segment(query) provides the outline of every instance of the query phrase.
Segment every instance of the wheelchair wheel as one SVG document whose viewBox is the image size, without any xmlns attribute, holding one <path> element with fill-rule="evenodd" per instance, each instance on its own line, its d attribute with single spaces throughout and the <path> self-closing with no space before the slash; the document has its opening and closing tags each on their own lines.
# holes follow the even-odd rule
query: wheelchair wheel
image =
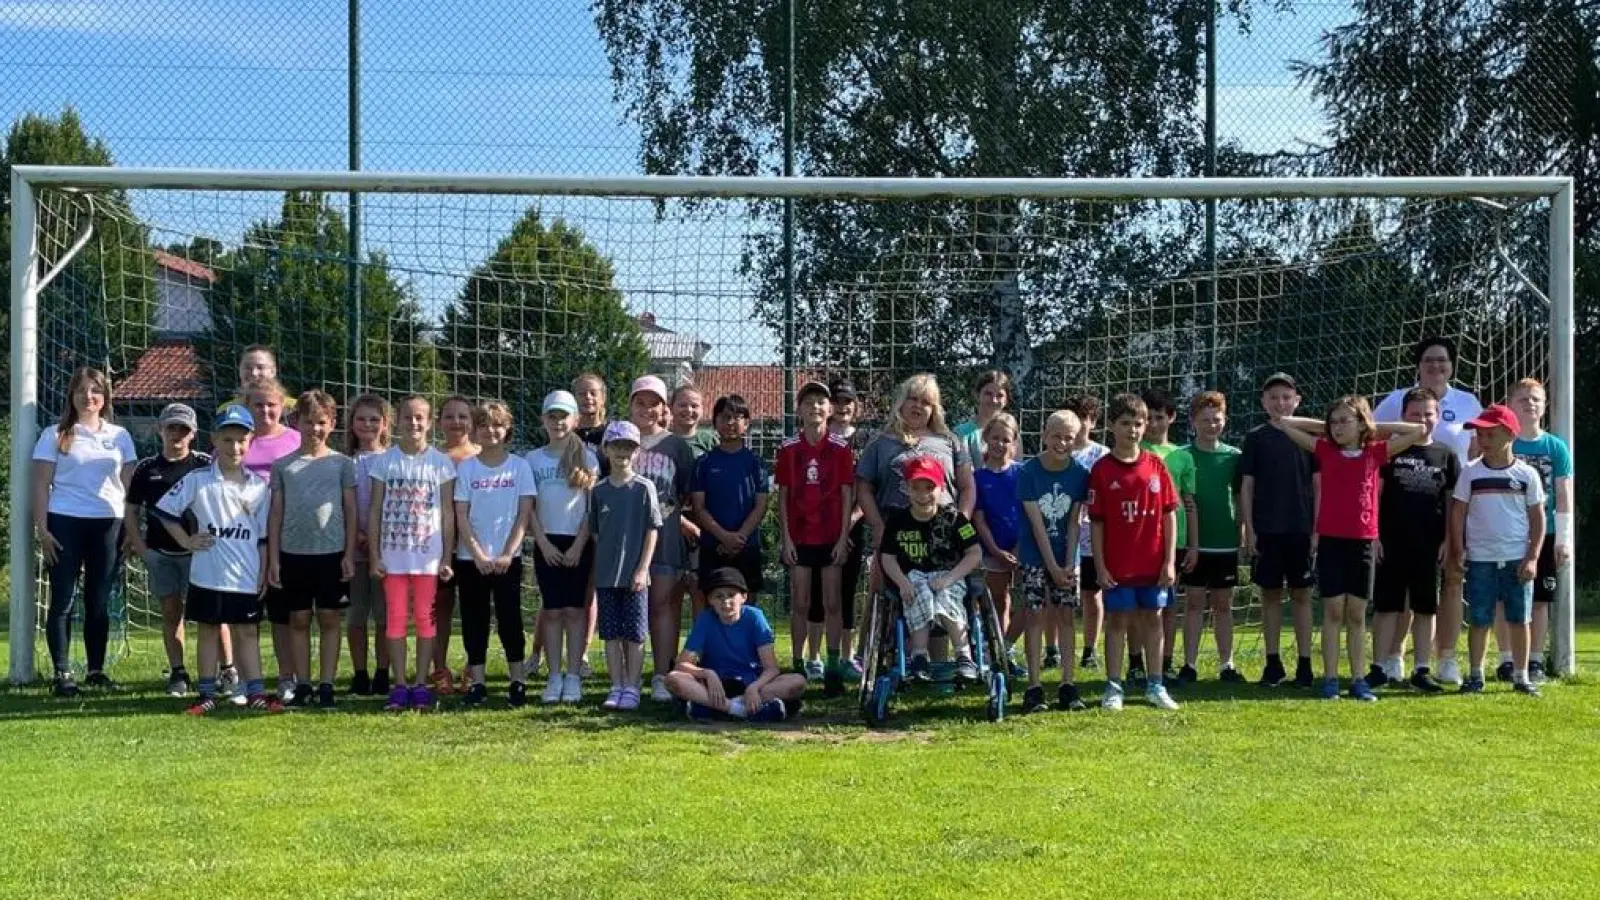
<svg viewBox="0 0 1600 900">
<path fill-rule="evenodd" d="M 860 683 L 858 702 L 861 709 L 870 718 L 870 712 L 876 679 L 882 672 L 881 660 L 883 655 L 883 628 L 882 623 L 884 612 L 879 606 L 880 597 L 869 594 L 867 616 L 864 626 L 866 637 L 864 644 L 862 659 L 863 671 Z"/>
<path fill-rule="evenodd" d="M 873 681 L 870 702 L 866 711 L 868 724 L 876 726 L 882 725 L 887 721 L 890 703 L 894 689 L 891 678 L 887 675 L 880 675 Z"/>
<path fill-rule="evenodd" d="M 1003 720 L 1009 692 L 1008 680 L 1003 672 L 996 670 L 989 675 L 989 694 L 987 704 L 987 712 L 989 721 L 994 722 Z"/>
<path fill-rule="evenodd" d="M 981 605 L 986 642 L 985 653 L 989 660 L 991 673 L 1006 674 L 1009 666 L 1009 657 L 1004 630 L 1001 626 L 997 609 L 991 598 L 986 597 Z M 1002 679 L 1008 698 L 1011 687 L 1008 679 Z"/>
</svg>

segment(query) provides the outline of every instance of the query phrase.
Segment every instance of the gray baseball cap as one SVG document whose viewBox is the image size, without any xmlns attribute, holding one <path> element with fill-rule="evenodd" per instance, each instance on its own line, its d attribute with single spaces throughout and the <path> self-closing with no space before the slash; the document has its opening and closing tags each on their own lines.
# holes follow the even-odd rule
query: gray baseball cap
<svg viewBox="0 0 1600 900">
<path fill-rule="evenodd" d="M 181 424 L 193 431 L 197 431 L 197 417 L 195 412 L 190 406 L 180 403 L 172 403 L 164 407 L 161 411 L 158 418 L 158 427 L 163 428 L 170 424 Z"/>
</svg>

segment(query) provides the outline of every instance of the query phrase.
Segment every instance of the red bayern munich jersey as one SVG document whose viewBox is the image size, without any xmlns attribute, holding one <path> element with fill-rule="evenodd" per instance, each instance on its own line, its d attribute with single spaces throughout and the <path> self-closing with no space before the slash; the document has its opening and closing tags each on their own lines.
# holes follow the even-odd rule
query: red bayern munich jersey
<svg viewBox="0 0 1600 900">
<path fill-rule="evenodd" d="M 1141 450 L 1135 462 L 1125 462 L 1108 453 L 1094 464 L 1089 477 L 1088 503 L 1090 518 L 1104 525 L 1103 552 L 1109 574 L 1118 584 L 1132 586 L 1153 586 L 1158 583 L 1165 561 L 1164 529 L 1167 514 L 1178 509 L 1178 499 L 1169 473 L 1164 463 L 1151 452 Z"/>
<path fill-rule="evenodd" d="M 787 525 L 791 539 L 796 546 L 832 546 L 841 534 L 843 510 L 842 488 L 854 482 L 854 455 L 845 439 L 828 432 L 821 441 L 812 444 L 801 435 L 790 436 L 780 447 L 776 459 L 776 484 L 786 492 Z"/>
</svg>

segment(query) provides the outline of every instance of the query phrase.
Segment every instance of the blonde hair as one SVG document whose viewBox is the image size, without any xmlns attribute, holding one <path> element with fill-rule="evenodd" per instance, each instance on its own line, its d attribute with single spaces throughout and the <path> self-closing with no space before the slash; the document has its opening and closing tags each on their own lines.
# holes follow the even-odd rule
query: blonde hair
<svg viewBox="0 0 1600 900">
<path fill-rule="evenodd" d="M 514 424 L 513 416 L 510 409 L 504 402 L 497 400 L 486 400 L 471 409 L 471 423 L 474 428 L 482 428 L 494 425 L 500 425 L 509 428 Z"/>
<path fill-rule="evenodd" d="M 101 415 L 102 421 L 108 422 L 112 421 L 112 389 L 108 377 L 100 370 L 89 367 L 82 367 L 74 371 L 69 381 L 67 401 L 58 422 L 57 448 L 58 453 L 65 454 L 70 450 L 79 415 L 72 399 L 79 389 L 87 384 L 90 390 L 102 393 L 106 399 Z"/>
<path fill-rule="evenodd" d="M 1020 429 L 1016 418 L 1010 414 L 1002 411 L 997 413 L 985 424 L 980 433 L 980 437 L 986 454 L 991 431 L 998 426 L 1008 429 L 1013 441 L 1010 457 L 1014 459 L 1016 451 L 1015 442 L 1020 436 Z"/>
<path fill-rule="evenodd" d="M 1073 411 L 1069 409 L 1062 409 L 1051 413 L 1045 421 L 1043 432 L 1048 433 L 1052 426 L 1060 425 L 1069 428 L 1072 435 L 1076 437 L 1081 431 L 1083 427 L 1081 418 Z"/>
<path fill-rule="evenodd" d="M 581 385 L 587 382 L 591 382 L 598 387 L 599 393 L 598 414 L 599 420 L 598 424 L 604 424 L 607 415 L 606 410 L 609 397 L 608 388 L 604 379 L 600 374 L 592 371 L 586 371 L 575 377 L 571 383 L 570 388 L 573 394 L 583 393 Z M 581 412 L 575 417 L 578 423 L 583 422 L 583 416 Z"/>
<path fill-rule="evenodd" d="M 353 431 L 353 422 L 357 411 L 363 408 L 370 408 L 376 411 L 380 418 L 378 433 L 375 442 L 378 449 L 386 449 L 390 442 L 390 432 L 392 421 L 392 411 L 388 402 L 377 394 L 361 394 L 352 403 L 347 411 L 346 424 L 346 441 L 347 453 L 352 456 L 360 450 L 359 441 Z"/>
<path fill-rule="evenodd" d="M 1376 432 L 1372 411 L 1365 397 L 1354 395 L 1345 395 L 1334 401 L 1327 409 L 1324 422 L 1331 442 L 1332 436 L 1331 419 L 1339 409 L 1346 409 L 1356 418 L 1359 428 L 1359 445 L 1364 446 L 1370 441 Z"/>
<path fill-rule="evenodd" d="M 889 417 L 889 421 L 884 430 L 905 445 L 911 446 L 916 443 L 910 434 L 910 430 L 903 418 L 902 409 L 906 400 L 915 397 L 926 400 L 932 407 L 927 428 L 929 433 L 940 434 L 953 439 L 946 423 L 939 385 L 935 377 L 928 373 L 919 373 L 908 378 L 900 384 L 896 391 Z"/>
<path fill-rule="evenodd" d="M 568 485 L 575 489 L 585 490 L 593 487 L 597 476 L 596 472 L 587 466 L 585 457 L 586 445 L 573 428 L 569 429 L 565 437 L 559 441 L 552 440 L 547 447 L 558 455 L 558 471 L 565 473 Z"/>
<path fill-rule="evenodd" d="M 245 386 L 242 398 L 247 407 L 255 397 L 276 397 L 281 404 L 287 398 L 288 394 L 281 382 L 274 378 L 264 378 L 254 380 Z"/>
</svg>

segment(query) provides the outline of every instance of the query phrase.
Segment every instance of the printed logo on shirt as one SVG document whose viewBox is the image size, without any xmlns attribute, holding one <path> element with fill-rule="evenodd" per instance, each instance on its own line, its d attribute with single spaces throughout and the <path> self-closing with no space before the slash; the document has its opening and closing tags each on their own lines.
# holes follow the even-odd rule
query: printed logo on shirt
<svg viewBox="0 0 1600 900">
<path fill-rule="evenodd" d="M 103 439 L 99 442 L 103 450 L 112 450 L 116 447 L 114 441 L 107 439 Z"/>
<path fill-rule="evenodd" d="M 1059 536 L 1061 532 L 1061 527 L 1068 517 L 1072 504 L 1071 496 L 1052 487 L 1051 493 L 1041 496 L 1037 502 L 1048 533 L 1053 538 Z"/>
<path fill-rule="evenodd" d="M 1452 423 L 1456 420 L 1457 416 L 1456 412 L 1451 409 L 1443 409 L 1441 412 L 1441 419 L 1446 422 Z"/>
<path fill-rule="evenodd" d="M 1158 476 L 1152 476 L 1149 481 L 1148 486 L 1149 493 L 1159 494 L 1161 490 L 1161 483 Z"/>
<path fill-rule="evenodd" d="M 246 524 L 234 524 L 219 529 L 213 524 L 208 523 L 206 527 L 208 533 L 219 539 L 234 539 L 244 541 L 252 541 L 252 529 Z"/>
<path fill-rule="evenodd" d="M 486 478 L 473 479 L 470 483 L 470 489 L 475 491 L 507 489 L 515 487 L 515 477 L 513 472 L 503 472 Z"/>
</svg>

